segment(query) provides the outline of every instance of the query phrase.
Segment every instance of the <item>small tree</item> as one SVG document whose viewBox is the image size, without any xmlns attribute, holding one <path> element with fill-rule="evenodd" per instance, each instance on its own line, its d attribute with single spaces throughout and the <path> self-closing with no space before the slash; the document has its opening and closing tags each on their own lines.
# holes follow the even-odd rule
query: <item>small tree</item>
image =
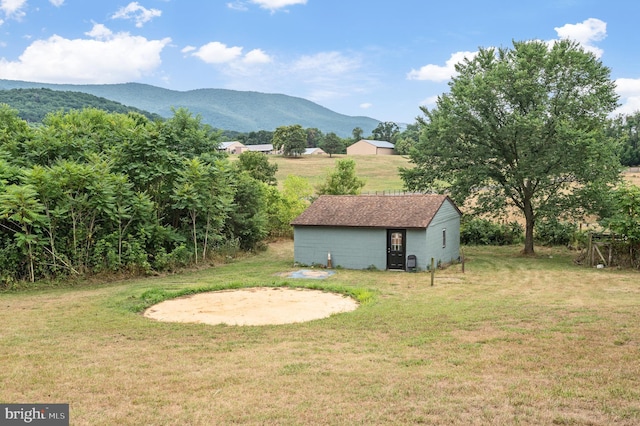
<svg viewBox="0 0 640 426">
<path fill-rule="evenodd" d="M 364 138 L 363 137 L 364 132 L 362 128 L 358 127 L 357 127 L 352 130 L 352 137 L 354 142 L 356 142 Z"/>
<path fill-rule="evenodd" d="M 307 142 L 307 135 L 304 129 L 299 125 L 293 125 L 289 126 L 282 126 L 277 128 L 273 135 L 272 142 L 274 149 L 278 150 L 282 150 L 283 155 L 290 156 L 302 155 L 305 151 Z"/>
<path fill-rule="evenodd" d="M 640 188 L 634 185 L 624 184 L 612 192 L 611 212 L 602 221 L 603 226 L 607 227 L 616 234 L 621 235 L 626 237 L 629 243 L 630 255 L 632 263 L 635 259 L 634 249 L 636 249 L 640 243 Z"/>
<path fill-rule="evenodd" d="M 37 193 L 31 185 L 10 185 L 5 188 L 5 192 L 0 193 L 0 220 L 4 219 L 14 226 L 13 228 L 2 225 L 12 231 L 15 239 L 16 246 L 26 253 L 28 264 L 29 278 L 31 282 L 35 282 L 34 251 L 34 247 L 37 243 L 38 239 L 38 232 L 35 231 L 42 226 L 46 220 L 46 216 L 43 215 L 44 207 L 37 198 Z"/>
<path fill-rule="evenodd" d="M 354 160 L 350 159 L 337 160 L 335 169 L 328 174 L 324 183 L 317 186 L 316 191 L 318 195 L 356 195 L 360 193 L 365 184 L 364 180 L 357 177 L 355 173 L 355 168 L 356 164 Z"/>
<path fill-rule="evenodd" d="M 341 153 L 344 149 L 344 143 L 342 139 L 335 134 L 336 133 L 331 132 L 326 135 L 323 142 L 322 147 L 325 152 L 329 154 L 331 159 L 333 154 Z"/>
<path fill-rule="evenodd" d="M 313 194 L 313 189 L 306 179 L 298 176 L 288 175 L 283 184 L 283 188 L 281 192 L 275 187 L 267 187 L 267 207 L 269 235 L 272 237 L 292 236 L 292 229 L 290 222 L 305 210 L 309 204 Z"/>
<path fill-rule="evenodd" d="M 237 168 L 241 171 L 245 171 L 252 177 L 257 180 L 273 186 L 277 185 L 277 180 L 275 175 L 278 169 L 278 165 L 270 163 L 268 158 L 264 153 L 252 151 L 246 151 L 238 156 L 238 161 L 235 163 Z"/>
</svg>

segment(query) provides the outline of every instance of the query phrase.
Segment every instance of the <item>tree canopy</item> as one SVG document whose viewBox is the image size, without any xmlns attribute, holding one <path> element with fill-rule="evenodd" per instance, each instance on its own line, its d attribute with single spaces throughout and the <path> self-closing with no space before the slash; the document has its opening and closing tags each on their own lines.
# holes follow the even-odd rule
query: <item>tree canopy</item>
<svg viewBox="0 0 640 426">
<path fill-rule="evenodd" d="M 434 109 L 421 108 L 425 115 L 420 120 L 422 129 L 419 142 L 412 151 L 411 158 L 416 167 L 400 169 L 407 189 L 446 192 L 461 206 L 468 202 L 476 212 L 504 215 L 515 207 L 526 218 L 524 254 L 534 254 L 533 230 L 535 222 L 544 217 L 578 216 L 590 211 L 605 191 L 619 179 L 620 166 L 616 146 L 606 135 L 606 118 L 617 106 L 617 97 L 609 70 L 591 53 L 585 51 L 573 42 L 565 40 L 550 45 L 540 41 L 514 42 L 512 48 L 480 49 L 475 57 L 466 59 L 455 67 L 458 75 L 449 82 L 450 92 L 440 96 Z"/>
<path fill-rule="evenodd" d="M 330 131 L 324 138 L 323 142 L 321 146 L 324 151 L 329 154 L 330 158 L 334 154 L 342 153 L 345 149 L 344 143 L 342 139 L 334 133 Z"/>
<path fill-rule="evenodd" d="M 342 159 L 336 161 L 335 169 L 328 174 L 324 182 L 316 187 L 317 195 L 359 195 L 366 182 L 362 179 L 357 177 L 355 170 L 356 164 L 353 159 Z"/>
<path fill-rule="evenodd" d="M 620 160 L 622 165 L 627 166 L 640 166 L 640 111 L 636 111 L 633 115 L 622 115 L 617 117 L 611 121 L 608 131 L 608 134 L 620 142 Z"/>
<path fill-rule="evenodd" d="M 281 126 L 276 129 L 273 135 L 272 141 L 273 147 L 277 150 L 281 149 L 284 156 L 294 156 L 301 155 L 305 152 L 307 145 L 307 132 L 299 125 L 292 125 L 290 126 Z"/>
<path fill-rule="evenodd" d="M 210 259 L 214 253 L 256 249 L 268 234 L 277 235 L 288 232 L 288 223 L 275 222 L 269 200 L 286 200 L 278 204 L 277 213 L 288 217 L 299 210 L 299 205 L 293 203 L 275 187 L 275 169 L 262 154 L 246 153 L 235 164 L 216 148 L 221 134 L 184 109 L 175 110 L 173 117 L 164 121 L 151 121 L 138 113 L 116 114 L 91 108 L 48 114 L 42 125 L 30 126 L 6 105 L 0 105 L 0 287 L 8 287 L 17 281 L 28 281 L 99 272 L 121 272 L 144 273 L 169 270 L 194 262 Z"/>
<path fill-rule="evenodd" d="M 395 142 L 395 138 L 400 131 L 399 127 L 396 123 L 392 122 L 380 122 L 376 128 L 372 132 L 372 136 L 371 136 L 374 140 L 385 141 L 393 143 Z"/>
</svg>

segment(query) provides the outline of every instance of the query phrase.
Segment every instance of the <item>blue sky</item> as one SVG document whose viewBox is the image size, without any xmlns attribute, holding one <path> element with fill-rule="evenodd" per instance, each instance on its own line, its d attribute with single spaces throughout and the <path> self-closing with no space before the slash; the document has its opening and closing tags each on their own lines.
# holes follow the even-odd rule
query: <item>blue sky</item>
<svg viewBox="0 0 640 426">
<path fill-rule="evenodd" d="M 620 113 L 631 113 L 640 109 L 640 2 L 633 0 L 484 0 L 433 1 L 423 0 L 138 0 L 0 0 L 0 78 L 51 83 L 96 84 L 139 82 L 179 91 L 203 88 L 222 88 L 284 94 L 306 98 L 342 114 L 370 116 L 381 121 L 412 122 L 420 114 L 419 105 L 432 106 L 437 95 L 447 91 L 447 83 L 454 73 L 453 64 L 466 55 L 472 55 L 480 47 L 510 47 L 512 40 L 539 40 L 574 39 L 593 52 L 609 67 L 620 97 Z"/>
</svg>

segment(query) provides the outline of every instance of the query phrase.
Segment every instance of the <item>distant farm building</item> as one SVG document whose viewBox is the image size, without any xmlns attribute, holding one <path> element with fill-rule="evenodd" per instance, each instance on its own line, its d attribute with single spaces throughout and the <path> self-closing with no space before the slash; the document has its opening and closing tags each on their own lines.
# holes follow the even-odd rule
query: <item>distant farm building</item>
<svg viewBox="0 0 640 426">
<path fill-rule="evenodd" d="M 320 148 L 316 147 L 314 148 L 307 148 L 303 154 L 304 155 L 319 155 L 326 154 L 326 152 Z"/>
<path fill-rule="evenodd" d="M 347 155 L 394 155 L 394 145 L 389 142 L 385 141 L 381 141 L 369 140 L 363 139 L 347 147 Z"/>
<path fill-rule="evenodd" d="M 236 141 L 230 141 L 228 142 L 222 142 L 219 147 L 220 151 L 225 151 L 230 154 L 240 154 L 248 149 L 247 148 L 246 146 L 240 142 Z"/>
<path fill-rule="evenodd" d="M 409 195 L 360 195 L 356 196 L 342 195 L 335 196 L 327 195 L 321 196 L 292 222 L 294 230 L 294 259 L 296 263 L 307 265 L 326 265 L 330 253 L 332 266 L 353 269 L 365 269 L 373 267 L 382 270 L 426 269 L 430 267 L 432 257 L 436 263 L 447 264 L 460 258 L 460 211 L 448 196 L 433 194 L 413 194 Z"/>
<path fill-rule="evenodd" d="M 261 152 L 267 154 L 274 154 L 278 153 L 274 150 L 274 148 L 272 144 L 260 144 L 256 145 L 248 145 L 246 146 L 247 150 L 255 152 Z"/>
</svg>

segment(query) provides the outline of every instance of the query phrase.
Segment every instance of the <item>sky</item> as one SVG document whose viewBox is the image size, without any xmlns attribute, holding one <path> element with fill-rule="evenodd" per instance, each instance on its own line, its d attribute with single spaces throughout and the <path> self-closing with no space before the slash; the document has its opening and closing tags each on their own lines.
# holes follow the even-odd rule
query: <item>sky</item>
<svg viewBox="0 0 640 426">
<path fill-rule="evenodd" d="M 630 114 L 640 109 L 640 0 L 456 0 L 136 0 L 0 0 L 0 79 L 69 84 L 105 84 L 137 82 L 179 91 L 214 88 L 284 94 L 308 99 L 341 114 L 372 117 L 380 121 L 412 123 L 421 115 L 420 106 L 433 107 L 438 95 L 447 92 L 455 63 L 485 47 L 511 47 L 513 41 L 540 40 L 550 42 L 566 37 L 576 41 L 599 58 L 610 70 L 621 100 L 617 113 Z"/>
</svg>

